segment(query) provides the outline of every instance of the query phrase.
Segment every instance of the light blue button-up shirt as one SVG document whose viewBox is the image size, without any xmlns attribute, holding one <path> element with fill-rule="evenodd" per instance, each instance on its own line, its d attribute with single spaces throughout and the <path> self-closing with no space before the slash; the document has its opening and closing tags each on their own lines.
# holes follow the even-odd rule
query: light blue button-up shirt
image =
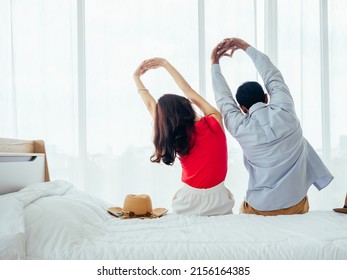
<svg viewBox="0 0 347 280">
<path fill-rule="evenodd" d="M 333 178 L 331 174 L 320 158 L 303 135 L 299 120 L 296 115 L 293 100 L 280 72 L 271 62 L 267 56 L 251 46 L 245 51 L 252 60 L 263 80 L 270 99 L 269 105 L 261 102 L 252 105 L 247 115 L 243 114 L 237 104 L 221 72 L 219 64 L 213 64 L 211 71 L 216 103 L 223 116 L 226 128 L 239 143 L 242 148 L 244 156 L 244 164 L 249 174 L 248 188 L 245 199 L 252 207 L 258 210 L 267 211 L 291 207 L 301 201 L 306 195 L 309 188 L 312 184 L 319 190 L 327 186 Z"/>
</svg>

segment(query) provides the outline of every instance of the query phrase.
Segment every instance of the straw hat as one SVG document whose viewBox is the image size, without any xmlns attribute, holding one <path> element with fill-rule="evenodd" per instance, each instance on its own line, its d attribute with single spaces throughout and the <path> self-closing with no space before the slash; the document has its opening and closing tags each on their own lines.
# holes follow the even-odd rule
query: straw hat
<svg viewBox="0 0 347 280">
<path fill-rule="evenodd" d="M 157 208 L 153 209 L 151 199 L 149 195 L 145 194 L 136 195 L 132 194 L 128 194 L 124 199 L 123 208 L 119 207 L 112 207 L 108 209 L 109 213 L 114 216 L 121 219 L 138 218 L 144 219 L 145 218 L 158 218 L 166 214 L 168 210 L 164 208 Z"/>
<path fill-rule="evenodd" d="M 333 210 L 336 212 L 347 214 L 347 195 L 346 193 L 345 203 L 343 208 L 334 208 Z"/>
</svg>

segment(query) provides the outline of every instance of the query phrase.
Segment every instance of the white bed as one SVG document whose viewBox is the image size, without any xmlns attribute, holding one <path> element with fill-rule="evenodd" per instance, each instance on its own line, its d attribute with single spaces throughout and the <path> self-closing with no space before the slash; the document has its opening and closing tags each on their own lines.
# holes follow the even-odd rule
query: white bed
<svg viewBox="0 0 347 280">
<path fill-rule="evenodd" d="M 78 189 L 69 182 L 58 180 L 49 182 L 30 185 L 17 192 L 0 196 L 0 259 L 119 259 L 123 260 L 132 259 L 186 260 L 207 259 L 236 259 L 240 260 L 251 259 L 287 259 L 291 260 L 298 259 L 347 259 L 347 215 L 332 211 L 312 212 L 302 215 L 267 217 L 252 215 L 232 215 L 209 217 L 198 217 L 169 214 L 158 219 L 136 219 L 120 220 L 107 213 L 107 208 L 112 206 Z"/>
</svg>

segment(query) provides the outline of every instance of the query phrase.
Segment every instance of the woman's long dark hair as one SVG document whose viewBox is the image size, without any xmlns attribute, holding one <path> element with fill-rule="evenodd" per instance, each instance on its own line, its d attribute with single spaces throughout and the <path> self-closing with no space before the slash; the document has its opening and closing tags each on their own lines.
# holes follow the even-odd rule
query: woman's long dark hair
<svg viewBox="0 0 347 280">
<path fill-rule="evenodd" d="M 174 162 L 177 155 L 187 155 L 194 144 L 195 134 L 195 128 L 194 123 L 196 115 L 191 103 L 187 98 L 173 94 L 166 94 L 159 98 L 156 107 L 154 125 L 154 138 L 153 142 L 155 147 L 155 152 L 151 157 L 151 161 L 158 163 L 162 162 L 167 165 L 172 165 Z"/>
</svg>

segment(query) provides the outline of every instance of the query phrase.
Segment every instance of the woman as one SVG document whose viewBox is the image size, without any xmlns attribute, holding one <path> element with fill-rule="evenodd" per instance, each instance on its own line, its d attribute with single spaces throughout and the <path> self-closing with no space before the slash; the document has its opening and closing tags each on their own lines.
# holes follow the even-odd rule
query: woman
<svg viewBox="0 0 347 280">
<path fill-rule="evenodd" d="M 182 177 L 183 187 L 175 194 L 172 204 L 173 211 L 179 214 L 188 214 L 205 216 L 231 214 L 234 203 L 233 195 L 224 185 L 227 169 L 227 146 L 221 114 L 194 90 L 190 86 L 176 69 L 166 60 L 162 58 L 152 58 L 141 63 L 134 73 L 134 79 L 139 93 L 154 121 L 154 141 L 155 151 L 151 158 L 151 162 L 162 163 L 172 166 L 177 156 L 182 166 Z M 173 94 L 165 94 L 156 101 L 141 81 L 141 77 L 147 70 L 163 67 L 171 76 L 186 97 Z M 203 113 L 204 117 L 200 117 L 194 110 L 192 104 L 196 105 Z"/>
</svg>

